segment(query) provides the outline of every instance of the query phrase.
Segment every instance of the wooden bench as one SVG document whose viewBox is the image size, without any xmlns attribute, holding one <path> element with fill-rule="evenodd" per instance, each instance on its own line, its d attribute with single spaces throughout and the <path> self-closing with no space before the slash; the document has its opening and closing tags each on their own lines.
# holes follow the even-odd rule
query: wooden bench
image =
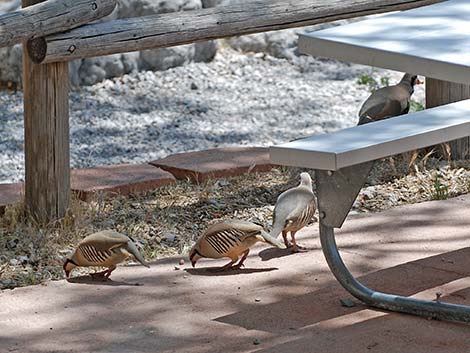
<svg viewBox="0 0 470 353">
<path fill-rule="evenodd" d="M 470 323 L 470 306 L 465 306 L 439 302 L 421 300 L 378 292 L 365 287 L 352 276 L 343 262 L 337 249 L 333 229 L 341 227 L 359 192 L 363 186 L 375 160 L 389 156 L 442 143 L 470 135 L 470 99 L 443 106 L 327 134 L 300 139 L 284 144 L 270 147 L 270 157 L 273 164 L 312 168 L 316 170 L 315 178 L 320 219 L 320 238 L 323 252 L 331 270 L 339 282 L 353 295 L 369 305 L 385 309 L 444 320 L 457 321 Z"/>
</svg>

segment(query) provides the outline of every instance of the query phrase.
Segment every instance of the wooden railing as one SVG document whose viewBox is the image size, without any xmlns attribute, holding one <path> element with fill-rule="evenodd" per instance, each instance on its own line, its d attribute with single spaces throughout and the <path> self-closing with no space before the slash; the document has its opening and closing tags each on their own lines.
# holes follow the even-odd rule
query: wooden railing
<svg viewBox="0 0 470 353">
<path fill-rule="evenodd" d="M 378 13 L 408 9 L 436 3 L 443 0 L 247 0 L 241 4 L 184 12 L 156 15 L 88 24 L 111 13 L 116 5 L 114 0 L 49 0 L 42 2 L 35 0 L 23 0 L 22 10 L 0 16 L 0 47 L 12 45 L 23 41 L 23 71 L 25 138 L 25 203 L 28 212 L 42 223 L 63 217 L 69 206 L 70 192 L 68 80 L 68 60 L 161 47 L 166 47 L 224 37 L 311 25 L 320 23 Z"/>
</svg>

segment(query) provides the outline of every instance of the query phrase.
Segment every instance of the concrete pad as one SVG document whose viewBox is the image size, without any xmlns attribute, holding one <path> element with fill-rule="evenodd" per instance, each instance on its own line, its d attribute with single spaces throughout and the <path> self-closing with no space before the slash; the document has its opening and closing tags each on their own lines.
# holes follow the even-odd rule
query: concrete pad
<svg viewBox="0 0 470 353">
<path fill-rule="evenodd" d="M 162 259 L 153 263 L 150 269 L 132 265 L 118 268 L 108 283 L 97 282 L 85 277 L 0 292 L 0 351 L 25 352 L 239 352 L 312 352 L 359 353 L 366 352 L 461 353 L 469 350 L 468 325 L 428 320 L 409 315 L 390 313 L 366 307 L 348 294 L 336 281 L 327 267 L 319 246 L 317 224 L 299 233 L 299 242 L 311 250 L 299 254 L 258 246 L 250 253 L 244 269 L 225 273 L 208 272 L 206 266 L 220 266 L 227 261 L 201 260 L 195 270 L 186 265 L 177 271 L 179 258 Z M 452 199 L 410 205 L 375 214 L 349 217 L 336 237 L 345 262 L 359 279 L 373 289 L 430 299 L 439 291 L 443 293 L 443 300 L 470 305 L 470 269 L 469 226 L 470 195 Z M 358 304 L 351 308 L 341 307 L 339 299 L 353 299 Z"/>
<path fill-rule="evenodd" d="M 270 161 L 268 149 L 259 147 L 232 147 L 228 148 L 219 148 L 200 151 L 175 154 L 149 163 L 170 172 L 178 179 L 188 179 L 200 182 L 210 178 L 216 178 L 240 175 L 249 171 L 257 172 L 268 171 L 272 169 L 273 165 Z"/>
<path fill-rule="evenodd" d="M 87 169 L 75 169 L 71 171 L 71 184 L 72 190 L 76 192 L 81 200 L 88 200 L 98 193 L 105 193 L 109 196 L 114 194 L 127 195 L 131 193 L 137 193 L 152 190 L 161 186 L 168 185 L 175 182 L 175 178 L 169 173 L 163 170 L 148 164 L 124 164 L 120 165 L 114 165 L 98 167 Z"/>
</svg>

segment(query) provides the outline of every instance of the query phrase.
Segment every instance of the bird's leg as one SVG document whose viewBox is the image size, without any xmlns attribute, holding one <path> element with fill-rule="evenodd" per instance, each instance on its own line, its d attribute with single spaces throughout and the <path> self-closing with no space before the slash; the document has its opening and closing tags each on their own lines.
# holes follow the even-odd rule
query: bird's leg
<svg viewBox="0 0 470 353">
<path fill-rule="evenodd" d="M 244 262 L 246 259 L 249 253 L 249 249 L 247 249 L 243 254 L 242 258 L 240 260 L 237 264 L 233 266 L 233 268 L 238 269 L 239 269 L 244 266 Z"/>
<path fill-rule="evenodd" d="M 282 231 L 282 235 L 284 240 L 284 243 L 287 249 L 290 246 L 289 241 L 287 239 L 287 231 Z"/>
<path fill-rule="evenodd" d="M 224 271 L 228 269 L 231 269 L 233 264 L 238 260 L 236 259 L 237 260 L 232 260 L 228 263 L 222 267 L 219 268 L 218 271 Z"/>
<path fill-rule="evenodd" d="M 112 272 L 113 271 L 117 268 L 116 267 L 115 265 L 111 265 L 113 266 L 109 267 L 105 276 L 108 279 L 110 276 Z"/>
<path fill-rule="evenodd" d="M 295 236 L 296 232 L 295 231 L 291 231 L 291 237 L 293 246 L 292 248 L 292 252 L 299 252 L 301 250 L 306 250 L 306 248 L 297 244 L 296 241 Z"/>
</svg>

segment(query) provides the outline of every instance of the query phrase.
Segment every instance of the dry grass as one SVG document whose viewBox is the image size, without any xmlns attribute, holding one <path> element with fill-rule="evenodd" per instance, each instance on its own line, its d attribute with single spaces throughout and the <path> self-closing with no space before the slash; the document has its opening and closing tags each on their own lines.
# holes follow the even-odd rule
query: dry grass
<svg viewBox="0 0 470 353">
<path fill-rule="evenodd" d="M 272 208 L 278 194 L 284 190 L 296 184 L 298 180 L 290 180 L 290 174 L 280 169 L 276 169 L 271 172 L 209 181 L 203 184 L 195 185 L 188 182 L 179 182 L 172 186 L 160 188 L 148 193 L 126 197 L 119 196 L 110 200 L 102 196 L 89 203 L 72 200 L 70 213 L 64 220 L 49 225 L 40 230 L 30 219 L 25 219 L 22 205 L 9 206 L 0 220 L 0 249 L 4 249 L 0 258 L 0 288 L 10 288 L 38 283 L 48 279 L 56 279 L 63 278 L 62 263 L 82 238 L 91 233 L 105 229 L 114 229 L 130 236 L 140 245 L 141 251 L 148 260 L 176 254 L 186 254 L 193 242 L 207 226 L 217 219 L 230 218 L 246 219 L 266 224 L 270 223 Z"/>
<path fill-rule="evenodd" d="M 136 240 L 144 256 L 149 260 L 176 254 L 185 255 L 194 241 L 208 225 L 219 219 L 236 218 L 255 221 L 269 227 L 276 198 L 281 192 L 298 183 L 299 169 L 278 168 L 269 172 L 209 181 L 199 185 L 181 181 L 171 186 L 161 188 L 145 194 L 107 199 L 102 196 L 89 203 L 73 200 L 69 215 L 64 219 L 41 229 L 23 216 L 23 205 L 9 206 L 0 220 L 0 288 L 11 288 L 39 283 L 49 279 L 63 279 L 62 263 L 82 238 L 90 233 L 105 229 L 114 229 L 130 236 Z M 374 212 L 399 205 L 449 197 L 470 192 L 470 169 L 468 165 L 449 164 L 426 155 L 415 155 L 411 153 L 391 159 L 386 159 L 376 164 L 366 185 L 362 190 L 354 206 L 355 212 Z"/>
</svg>

